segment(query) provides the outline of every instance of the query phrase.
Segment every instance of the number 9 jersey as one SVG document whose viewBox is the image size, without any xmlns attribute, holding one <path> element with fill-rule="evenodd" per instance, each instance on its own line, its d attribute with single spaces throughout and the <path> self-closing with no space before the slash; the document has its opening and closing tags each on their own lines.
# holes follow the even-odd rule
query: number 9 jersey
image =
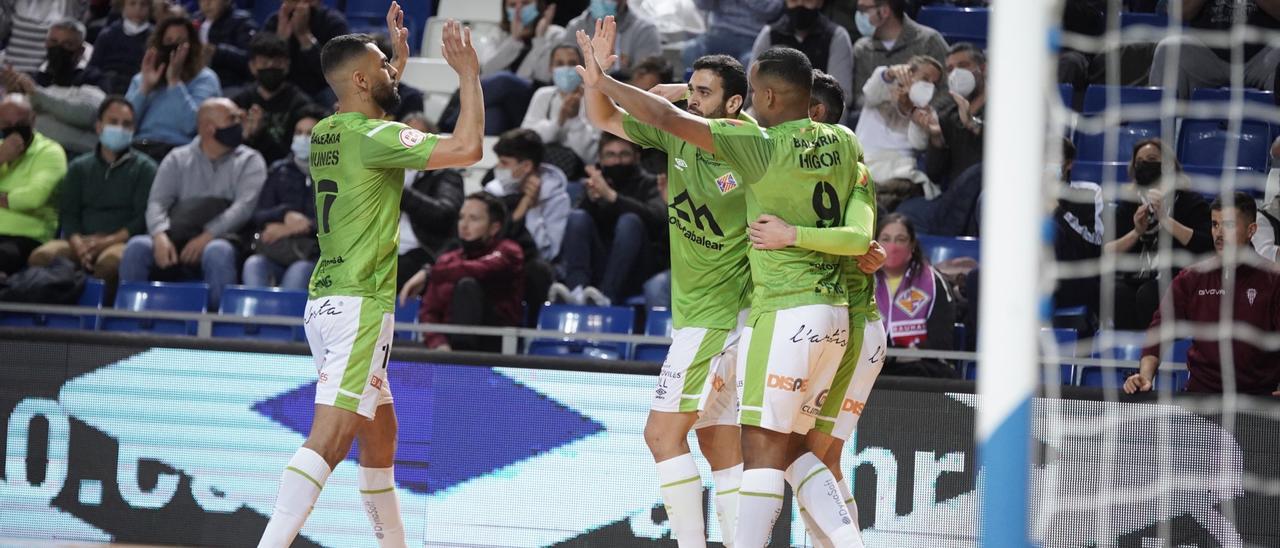
<svg viewBox="0 0 1280 548">
<path fill-rule="evenodd" d="M 330 116 L 317 124 L 312 132 L 309 165 L 315 191 L 318 238 L 321 252 L 310 282 L 309 299 L 336 296 L 361 297 L 367 299 L 381 311 L 390 313 L 394 307 L 399 238 L 400 203 L 405 169 L 424 169 L 438 139 L 436 135 L 426 134 L 399 122 L 371 119 L 360 113 L 348 112 Z"/>
</svg>

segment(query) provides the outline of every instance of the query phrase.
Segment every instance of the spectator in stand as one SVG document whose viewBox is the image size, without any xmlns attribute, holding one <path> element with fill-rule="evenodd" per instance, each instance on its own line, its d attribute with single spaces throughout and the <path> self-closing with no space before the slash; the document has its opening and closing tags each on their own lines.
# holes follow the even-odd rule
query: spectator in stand
<svg viewBox="0 0 1280 548">
<path fill-rule="evenodd" d="M 821 11 L 825 0 L 785 0 L 783 16 L 771 25 L 760 30 L 751 50 L 751 58 L 756 57 L 771 47 L 782 46 L 794 48 L 804 53 L 810 60 L 814 67 L 822 70 L 836 79 L 847 94 L 852 92 L 854 63 L 852 43 L 846 30 L 832 22 Z"/>
<path fill-rule="evenodd" d="M 47 39 L 47 60 L 39 71 L 27 75 L 8 68 L 0 69 L 0 82 L 10 91 L 26 94 L 37 115 L 36 130 L 59 143 L 71 158 L 94 150 L 97 139 L 95 132 L 95 114 L 105 95 L 101 88 L 104 79 L 97 69 L 86 65 L 84 58 L 84 25 L 74 20 L 62 20 L 50 27 Z"/>
<path fill-rule="evenodd" d="M 908 218 L 898 214 L 891 214 L 882 220 L 876 239 L 885 249 L 887 257 L 883 268 L 876 273 L 876 302 L 888 334 L 890 347 L 929 350 L 953 350 L 954 307 L 947 283 L 929 264 L 917 238 L 914 226 Z M 887 358 L 882 374 L 896 375 L 955 378 L 958 372 L 945 361 L 927 358 Z"/>
<path fill-rule="evenodd" d="M 317 102 L 326 105 L 331 104 L 321 98 L 322 93 L 332 96 L 321 70 L 320 57 L 321 48 L 332 38 L 349 33 L 348 23 L 342 14 L 325 6 L 323 0 L 284 0 L 281 4 L 279 11 L 268 18 L 264 25 L 264 32 L 272 32 L 288 41 L 291 55 L 290 65 L 292 69 L 290 79 Z"/>
<path fill-rule="evenodd" d="M 543 162 L 545 148 L 538 134 L 529 129 L 514 129 L 503 134 L 493 147 L 499 161 L 494 171 L 494 178 L 484 186 L 484 190 L 502 199 L 511 212 L 511 226 L 506 229 L 509 238 L 531 242 L 525 246 L 525 259 L 538 258 L 548 262 L 555 261 L 560 255 L 571 206 L 567 188 L 567 178 L 559 168 Z"/>
<path fill-rule="evenodd" d="M 221 86 L 217 74 L 203 65 L 204 49 L 197 39 L 196 28 L 190 19 L 173 17 L 160 22 L 150 37 L 148 50 L 144 57 L 140 73 L 134 76 L 125 97 L 134 105 L 137 122 L 135 137 L 135 147 L 160 162 L 172 148 L 190 143 L 197 130 L 197 112 L 206 99 L 222 95 Z"/>
<path fill-rule="evenodd" d="M 749 66 L 754 44 L 761 30 L 777 19 L 783 12 L 783 0 L 694 0 L 694 4 L 699 10 L 707 12 L 706 22 L 707 30 L 686 45 L 682 54 L 683 66 L 691 66 L 701 56 L 714 54 L 727 54 L 737 59 L 745 66 Z"/>
<path fill-rule="evenodd" d="M 1257 252 L 1265 258 L 1273 262 L 1280 261 L 1280 137 L 1277 137 L 1270 148 L 1271 168 L 1268 175 L 1266 189 L 1262 206 L 1258 211 L 1259 215 L 1257 219 L 1258 228 L 1252 241 Z"/>
<path fill-rule="evenodd" d="M 457 231 L 460 247 L 443 254 L 435 263 L 417 271 L 401 291 L 401 303 L 426 287 L 418 320 L 423 323 L 490 326 L 517 326 L 521 324 L 524 288 L 524 257 L 520 244 L 503 237 L 507 213 L 505 205 L 499 198 L 485 192 L 478 192 L 467 196 L 458 214 Z M 439 350 L 501 351 L 501 338 L 426 332 L 424 341 L 427 348 Z"/>
<path fill-rule="evenodd" d="M 1250 195 L 1237 191 L 1229 205 L 1220 197 L 1211 206 L 1213 240 L 1216 256 L 1187 267 L 1174 278 L 1160 308 L 1155 314 L 1148 329 L 1150 345 L 1143 350 L 1139 372 L 1129 377 L 1123 387 L 1126 393 L 1152 390 L 1157 369 L 1161 363 L 1159 337 L 1162 319 L 1171 319 L 1182 327 L 1190 323 L 1200 326 L 1217 326 L 1222 319 L 1223 296 L 1231 297 L 1232 321 L 1252 327 L 1260 333 L 1273 334 L 1280 331 L 1280 268 L 1257 255 L 1249 242 L 1256 230 L 1256 204 Z M 1186 357 L 1190 377 L 1186 387 L 1187 392 L 1221 393 L 1228 389 L 1223 374 L 1223 353 L 1231 352 L 1235 393 L 1280 397 L 1280 352 L 1262 349 L 1255 338 L 1241 334 L 1233 337 L 1228 351 L 1216 337 L 1193 338 Z M 1234 281 L 1230 288 L 1224 287 L 1224 278 Z M 1234 264 L 1227 264 L 1232 255 L 1234 246 Z"/>
<path fill-rule="evenodd" d="M 552 83 L 550 60 L 553 48 L 564 40 L 566 32 L 565 28 L 552 23 L 556 12 L 556 4 L 547 5 L 544 0 L 504 0 L 501 27 L 504 34 L 496 46 L 493 55 L 483 63 L 482 74 L 487 78 L 504 72 L 509 77 L 514 76 L 519 78 L 525 86 L 541 87 Z M 491 90 L 485 89 L 486 94 Z"/>
<path fill-rule="evenodd" d="M 1072 108 L 1080 108 L 1088 85 L 1095 80 L 1098 69 L 1095 61 L 1096 53 L 1077 50 L 1064 46 L 1059 52 L 1057 64 L 1058 83 L 1071 84 L 1073 91 Z M 1106 30 L 1107 0 L 1068 0 L 1063 3 L 1062 30 L 1101 39 Z"/>
<path fill-rule="evenodd" d="M 209 59 L 207 64 L 219 77 L 224 89 L 233 89 L 254 81 L 248 66 L 250 61 L 250 42 L 257 30 L 257 26 L 251 14 L 243 10 L 236 9 L 232 0 L 199 0 L 199 7 L 202 19 L 199 25 L 200 41 Z"/>
<path fill-rule="evenodd" d="M 57 222 L 57 211 L 55 203 L 55 190 L 67 171 L 65 152 L 57 143 L 34 130 L 36 115 L 26 98 L 19 94 L 9 94 L 0 101 L 0 167 L 0 273 L 13 274 L 26 266 L 30 254 L 43 242 L 53 238 Z"/>
<path fill-rule="evenodd" d="M 85 0 L 0 0 L 0 43 L 3 47 L 0 57 L 15 70 L 21 73 L 35 73 L 46 60 L 46 34 L 51 25 L 65 19 L 82 21 L 87 13 L 89 1 Z"/>
<path fill-rule="evenodd" d="M 409 278 L 419 270 L 434 263 L 453 239 L 458 225 L 458 210 L 463 205 L 464 185 L 462 173 L 455 169 L 446 169 L 423 171 L 406 169 L 401 203 L 398 287 L 403 287 Z M 410 113 L 403 122 L 425 133 L 437 133 L 436 129 L 429 124 L 422 113 Z"/>
<path fill-rule="evenodd" d="M 627 297 L 640 293 L 642 284 L 662 267 L 659 257 L 663 255 L 661 243 L 666 241 L 667 206 L 660 193 L 655 177 L 639 168 L 640 146 L 608 133 L 600 141 L 600 165 L 587 167 L 586 200 L 569 217 L 559 264 L 563 283 L 552 287 L 552 291 L 560 295 L 570 293 L 574 302 L 591 301 L 599 305 L 624 302 Z"/>
<path fill-rule="evenodd" d="M 317 106 L 302 106 L 295 116 L 289 155 L 271 164 L 250 221 L 255 237 L 253 254 L 246 259 L 242 269 L 242 284 L 252 287 L 268 287 L 277 286 L 288 289 L 306 290 L 319 253 L 318 241 L 316 237 L 316 207 L 312 181 L 309 174 L 309 154 L 312 129 L 327 114 Z"/>
<path fill-rule="evenodd" d="M 551 57 L 554 85 L 538 89 L 533 96 L 521 127 L 535 131 L 546 146 L 557 145 L 568 149 L 582 162 L 591 163 L 595 162 L 597 146 L 600 138 L 600 131 L 590 124 L 587 118 L 585 105 L 582 101 L 583 91 L 581 77 L 574 68 L 583 62 L 582 54 L 576 46 L 562 46 L 555 47 Z M 557 165 L 568 174 L 573 175 L 572 163 L 549 158 L 548 161 Z"/>
<path fill-rule="evenodd" d="M 566 32 L 561 40 L 561 44 L 577 48 L 576 32 L 580 30 L 593 37 L 597 20 L 610 16 L 615 16 L 617 37 L 615 52 L 619 57 L 615 68 L 624 71 L 628 70 L 632 64 L 643 58 L 662 55 L 661 47 L 662 43 L 661 36 L 656 25 L 629 10 L 627 4 L 627 0 L 590 0 L 589 8 L 566 24 Z"/>
<path fill-rule="evenodd" d="M 631 69 L 628 80 L 629 84 L 640 89 L 649 90 L 658 84 L 670 83 L 674 81 L 674 69 L 664 57 L 649 57 L 638 61 Z"/>
<path fill-rule="evenodd" d="M 260 154 L 243 144 L 242 111 L 229 99 L 213 97 L 199 107 L 197 137 L 190 143 L 177 148 L 160 163 L 149 195 L 146 217 L 148 233 L 131 237 L 126 246 L 120 268 L 120 281 L 173 280 L 201 279 L 210 285 L 210 309 L 216 309 L 224 286 L 235 283 L 237 275 L 237 234 L 250 219 L 266 177 L 266 166 Z"/>
<path fill-rule="evenodd" d="M 986 58 L 982 50 L 971 43 L 958 43 L 951 48 L 946 58 L 947 80 L 951 101 L 946 101 L 940 111 L 918 109 L 913 116 L 918 125 L 927 128 L 929 138 L 925 157 L 926 173 L 930 180 L 944 187 L 971 166 L 981 162 L 983 158 L 982 122 L 985 111 L 985 90 Z"/>
<path fill-rule="evenodd" d="M 246 114 L 244 126 L 246 144 L 260 152 L 269 164 L 289 156 L 292 141 L 297 132 L 293 123 L 298 119 L 298 112 L 311 104 L 309 97 L 289 80 L 290 67 L 288 47 L 284 40 L 271 33 L 259 33 L 253 37 L 249 45 L 250 57 L 248 68 L 252 74 L 256 85 L 244 89 L 232 99 Z"/>
<path fill-rule="evenodd" d="M 1150 322 L 1159 302 L 1159 279 L 1171 280 L 1176 272 L 1196 261 L 1198 256 L 1212 252 L 1211 220 L 1209 204 L 1197 194 L 1186 189 L 1189 184 L 1171 150 L 1167 152 L 1159 139 L 1153 138 L 1136 143 L 1128 172 L 1133 182 L 1122 186 L 1115 208 L 1114 218 L 1116 227 L 1108 227 L 1104 251 L 1132 258 L 1127 262 L 1140 264 L 1138 268 L 1124 268 L 1124 262 L 1117 268 L 1115 290 L 1115 328 L 1123 330 L 1137 330 L 1145 328 Z M 1168 235 L 1174 256 L 1166 261 L 1158 257 L 1162 232 Z M 1166 180 L 1163 171 L 1164 161 L 1170 164 L 1172 180 Z M 1160 268 L 1161 263 L 1171 264 L 1171 268 Z M 1180 252 L 1189 252 L 1193 258 L 1189 258 Z"/>
<path fill-rule="evenodd" d="M 907 63 L 915 57 L 924 56 L 934 59 L 941 65 L 947 56 L 947 44 L 937 31 L 917 23 L 903 12 L 907 0 L 857 0 L 856 24 L 863 35 L 854 46 L 852 65 L 854 69 L 850 110 L 863 107 L 865 102 L 865 85 L 878 68 Z"/>
<path fill-rule="evenodd" d="M 1071 182 L 1070 175 L 1077 151 L 1069 139 L 1062 138 L 1062 160 L 1056 174 L 1061 187 L 1054 213 L 1055 230 L 1054 245 L 1054 258 L 1060 264 L 1071 266 L 1074 262 L 1087 266 L 1101 257 L 1104 229 L 1103 216 L 1103 192 L 1098 184 L 1090 182 Z M 1097 316 L 1100 296 L 1100 279 L 1097 275 L 1060 279 L 1054 294 L 1054 305 L 1059 308 L 1085 306 L 1091 319 Z M 1096 324 L 1081 327 L 1096 327 Z"/>
<path fill-rule="evenodd" d="M 1174 34 L 1159 41 L 1156 48 L 1149 76 L 1149 85 L 1166 86 L 1166 78 L 1171 77 L 1180 99 L 1187 99 L 1194 88 L 1215 88 L 1232 85 L 1232 48 L 1211 48 L 1200 39 L 1194 29 L 1225 31 L 1232 29 L 1235 20 L 1239 18 L 1250 27 L 1275 30 L 1280 28 L 1280 3 L 1273 0 L 1184 0 L 1180 3 L 1169 2 L 1171 10 L 1179 4 L 1182 9 L 1181 17 L 1192 31 Z M 1280 47 L 1268 45 L 1265 38 L 1258 42 L 1246 42 L 1243 46 L 1244 67 L 1243 82 L 1245 86 L 1274 91 L 1277 68 L 1280 63 Z M 1166 59 L 1173 55 L 1173 74 L 1166 76 Z"/>
<path fill-rule="evenodd" d="M 859 138 L 865 154 L 865 162 L 878 188 L 877 200 L 886 211 L 893 211 L 902 200 L 916 196 L 932 199 L 938 195 L 938 188 L 918 166 L 916 154 L 925 150 L 929 140 L 929 131 L 925 124 L 936 124 L 936 114 L 930 105 L 943 72 L 942 64 L 931 57 L 915 56 L 908 64 L 878 67 L 863 87 L 864 103 L 855 132 Z"/>
<path fill-rule="evenodd" d="M 147 49 L 153 25 L 150 20 L 151 9 L 149 0 L 122 0 L 121 19 L 109 24 L 99 35 L 94 45 L 94 49 L 89 65 L 102 71 L 105 81 L 103 91 L 110 94 L 122 94 L 126 92 L 133 75 L 138 74 Z"/>
<path fill-rule="evenodd" d="M 68 165 L 66 175 L 59 189 L 61 230 L 67 239 L 49 241 L 34 250 L 29 259 L 30 266 L 47 266 L 56 257 L 64 257 L 80 265 L 94 276 L 105 281 L 108 293 L 114 293 L 125 245 L 130 237 L 146 233 L 145 213 L 150 189 L 156 170 L 156 164 L 147 156 L 132 150 L 130 145 L 134 124 L 133 106 L 121 96 L 110 96 L 99 107 L 96 126 L 99 142 L 96 151 L 79 156 Z"/>
</svg>

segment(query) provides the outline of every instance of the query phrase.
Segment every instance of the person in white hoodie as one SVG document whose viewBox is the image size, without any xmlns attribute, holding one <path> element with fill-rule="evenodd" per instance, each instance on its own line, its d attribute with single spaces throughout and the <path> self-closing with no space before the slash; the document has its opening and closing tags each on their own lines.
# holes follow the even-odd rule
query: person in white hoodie
<svg viewBox="0 0 1280 548">
<path fill-rule="evenodd" d="M 536 132 L 526 129 L 513 129 L 502 134 L 493 148 L 500 162 L 494 170 L 494 178 L 483 187 L 485 191 L 503 199 L 511 212 L 511 226 L 509 233 L 513 239 L 522 240 L 519 233 L 526 230 L 541 260 L 553 262 L 559 255 L 571 206 L 567 188 L 567 178 L 561 170 L 552 165 L 543 163 L 545 144 Z"/>
</svg>

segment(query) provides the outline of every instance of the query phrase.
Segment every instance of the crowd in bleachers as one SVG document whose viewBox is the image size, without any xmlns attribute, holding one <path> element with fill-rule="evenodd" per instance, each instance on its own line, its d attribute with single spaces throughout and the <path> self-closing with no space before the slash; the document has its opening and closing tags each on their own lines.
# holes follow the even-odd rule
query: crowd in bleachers
<svg viewBox="0 0 1280 548">
<path fill-rule="evenodd" d="M 490 163 L 477 178 L 458 170 L 406 172 L 401 204 L 399 302 L 428 322 L 494 325 L 551 325 L 556 309 L 542 304 L 634 306 L 658 320 L 669 301 L 665 160 L 593 128 L 587 118 L 574 31 L 592 31 L 596 19 L 612 14 L 618 22 L 619 74 L 641 88 L 678 82 L 699 55 L 722 52 L 744 61 L 776 44 L 797 48 L 824 70 L 847 101 L 825 116 L 855 128 L 876 184 L 887 263 L 879 278 L 880 306 L 900 348 L 972 349 L 976 323 L 976 251 L 932 262 L 980 237 L 988 11 L 983 1 L 875 0 L 692 0 L 708 30 L 692 37 L 666 32 L 625 0 L 493 0 L 439 1 L 439 17 L 410 9 L 410 25 L 425 57 L 438 57 L 439 21 L 449 10 L 469 14 L 481 57 Z M 69 263 L 104 282 L 88 293 L 118 304 L 116 287 L 154 281 L 207 283 L 199 310 L 229 309 L 223 299 L 258 287 L 305 291 L 318 256 L 315 184 L 307 173 L 311 127 L 332 111 L 336 100 L 320 72 L 319 52 L 328 39 L 355 30 L 379 31 L 387 2 L 346 0 L 0 0 L 1 84 L 7 94 L 0 108 L 0 272 L 7 276 Z M 1057 210 L 1057 258 L 1066 262 L 1120 254 L 1113 311 L 1102 311 L 1098 276 L 1064 279 L 1055 296 L 1066 324 L 1084 337 L 1098 329 L 1141 330 L 1153 321 L 1161 280 L 1213 252 L 1209 203 L 1219 191 L 1216 178 L 1230 170 L 1242 182 L 1264 179 L 1280 149 L 1276 122 L 1245 117 L 1239 128 L 1227 125 L 1224 104 L 1232 96 L 1231 52 L 1188 32 L 1151 43 L 1063 50 L 1057 63 L 1063 103 L 1074 117 L 1051 176 L 1064 184 Z M 1065 32 L 1098 37 L 1108 30 L 1108 5 L 1121 6 L 1120 25 L 1168 26 L 1170 3 L 1189 29 L 1228 30 L 1236 14 L 1264 30 L 1280 28 L 1280 11 L 1272 2 L 1223 0 L 1145 1 L 1067 0 L 1061 19 Z M 458 116 L 457 95 L 413 88 L 405 79 L 393 117 L 422 131 L 450 131 Z M 1245 101 L 1273 106 L 1280 50 L 1263 42 L 1240 45 Z M 1271 192 L 1262 203 L 1254 243 L 1263 256 L 1275 261 L 1280 204 Z M 963 375 L 958 363 L 918 360 L 893 364 L 885 371 L 940 376 Z M 482 338 L 428 334 L 423 341 L 432 348 L 495 348 Z M 545 342 L 529 347 L 550 353 L 583 352 L 582 346 Z M 1180 100 L 1172 117 L 1158 106 L 1169 96 Z M 630 347 L 620 346 L 604 354 L 628 358 Z M 1172 266 L 1160 267 L 1159 253 L 1172 251 Z M 1162 232 L 1173 238 L 1171 251 L 1158 246 Z M 1122 105 L 1120 116 L 1104 123 L 1103 115 Z"/>
</svg>

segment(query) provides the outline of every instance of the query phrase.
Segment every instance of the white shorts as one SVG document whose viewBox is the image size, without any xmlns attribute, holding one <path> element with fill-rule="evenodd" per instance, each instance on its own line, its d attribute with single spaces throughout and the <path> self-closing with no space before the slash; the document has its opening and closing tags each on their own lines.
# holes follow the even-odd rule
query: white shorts
<svg viewBox="0 0 1280 548">
<path fill-rule="evenodd" d="M 868 400 L 869 394 L 884 365 L 887 342 L 886 332 L 882 321 L 868 321 L 860 331 L 856 325 L 851 326 L 852 333 L 847 348 L 829 392 L 821 393 L 818 400 L 814 402 L 818 415 L 815 428 L 841 440 L 848 441 L 855 429 Z M 829 398 L 827 394 L 844 394 L 839 400 Z"/>
<path fill-rule="evenodd" d="M 814 426 L 816 415 L 803 413 L 803 408 L 816 400 L 822 391 L 828 389 L 841 361 L 849 337 L 847 308 L 843 306 L 807 305 L 760 314 L 743 332 L 737 365 L 740 408 L 739 424 L 756 426 L 783 433 L 806 433 Z"/>
<path fill-rule="evenodd" d="M 372 420 L 378 407 L 393 402 L 386 370 L 393 337 L 394 314 L 381 312 L 369 299 L 358 297 L 332 296 L 309 300 L 305 308 L 304 329 L 319 375 L 316 391 L 315 403 L 347 410 Z"/>
<path fill-rule="evenodd" d="M 660 412 L 696 412 L 700 415 L 692 428 L 696 429 L 709 426 L 737 424 L 737 410 L 736 371 L 737 347 L 748 311 L 741 311 L 737 327 L 731 330 L 690 327 L 675 329 L 672 334 L 672 342 L 658 378 L 651 409 Z"/>
</svg>

